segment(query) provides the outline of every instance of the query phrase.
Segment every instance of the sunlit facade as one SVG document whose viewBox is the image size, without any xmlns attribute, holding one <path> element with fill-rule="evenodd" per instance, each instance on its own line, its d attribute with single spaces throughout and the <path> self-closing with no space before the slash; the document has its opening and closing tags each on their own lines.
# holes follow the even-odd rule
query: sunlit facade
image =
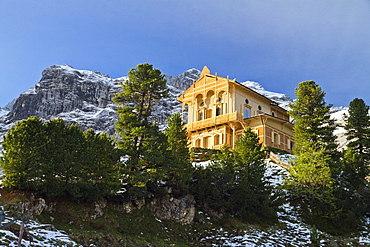
<svg viewBox="0 0 370 247">
<path fill-rule="evenodd" d="M 209 68 L 204 67 L 199 79 L 181 95 L 178 99 L 182 103 L 183 115 L 188 117 L 186 126 L 191 143 L 191 147 L 199 147 L 213 149 L 218 149 L 224 145 L 234 148 L 236 140 L 242 136 L 245 128 L 250 127 L 258 136 L 261 143 L 266 146 L 270 146 L 282 149 L 291 152 L 294 145 L 292 126 L 289 120 L 289 116 L 285 109 L 281 108 L 277 103 L 233 80 L 210 74 Z"/>
</svg>

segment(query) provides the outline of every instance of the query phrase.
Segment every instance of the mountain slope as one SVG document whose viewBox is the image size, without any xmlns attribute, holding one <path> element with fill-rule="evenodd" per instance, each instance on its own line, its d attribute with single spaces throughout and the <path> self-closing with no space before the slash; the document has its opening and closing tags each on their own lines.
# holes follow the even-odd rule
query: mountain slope
<svg viewBox="0 0 370 247">
<path fill-rule="evenodd" d="M 77 123 L 83 130 L 92 129 L 99 132 L 107 132 L 112 135 L 114 134 L 114 125 L 116 120 L 115 105 L 112 101 L 113 96 L 121 90 L 120 81 L 124 81 L 128 78 L 126 76 L 114 79 L 97 71 L 79 70 L 67 65 L 53 65 L 43 70 L 41 80 L 33 87 L 27 90 L 3 108 L 0 109 L 0 136 L 3 136 L 15 122 L 33 116 L 37 116 L 43 119 L 47 120 L 60 117 L 68 123 Z M 170 93 L 170 97 L 159 101 L 154 107 L 153 119 L 157 122 L 163 130 L 166 123 L 166 118 L 176 112 L 181 112 L 181 103 L 175 99 L 195 81 L 200 77 L 200 71 L 194 68 L 188 70 L 177 76 L 165 75 Z M 272 99 L 285 107 L 291 100 L 287 95 L 265 91 L 259 83 L 249 81 L 241 84 L 243 84 L 258 92 Z"/>
<path fill-rule="evenodd" d="M 110 134 L 114 134 L 114 124 L 116 120 L 116 115 L 115 111 L 116 107 L 112 101 L 113 96 L 122 89 L 119 82 L 127 79 L 127 77 L 122 77 L 115 79 L 95 71 L 79 70 L 67 65 L 53 65 L 43 70 L 41 80 L 33 87 L 23 93 L 5 107 L 0 110 L 0 136 L 4 135 L 9 128 L 17 121 L 33 116 L 37 116 L 43 119 L 47 120 L 60 117 L 69 123 L 77 123 L 83 129 L 93 129 L 99 132 L 107 132 Z M 176 100 L 176 97 L 181 94 L 181 90 L 171 85 L 171 83 L 183 88 L 182 83 L 189 84 L 189 78 L 199 76 L 199 71 L 192 69 L 176 77 L 168 76 L 168 87 L 170 90 L 170 98 L 161 100 L 155 105 L 154 118 L 159 124 L 163 126 L 167 117 L 175 112 L 179 112 L 181 108 L 181 103 Z"/>
</svg>

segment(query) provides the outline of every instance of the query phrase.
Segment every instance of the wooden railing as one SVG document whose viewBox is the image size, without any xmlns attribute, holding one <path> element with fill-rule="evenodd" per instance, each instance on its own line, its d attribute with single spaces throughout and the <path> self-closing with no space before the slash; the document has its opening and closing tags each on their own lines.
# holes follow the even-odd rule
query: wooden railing
<svg viewBox="0 0 370 247">
<path fill-rule="evenodd" d="M 269 156 L 270 159 L 278 165 L 288 170 L 291 168 L 291 164 L 288 163 L 282 160 L 281 159 L 279 156 L 274 153 L 270 151 Z"/>
<path fill-rule="evenodd" d="M 198 129 L 201 129 L 230 122 L 235 121 L 242 121 L 243 119 L 243 115 L 236 112 L 233 113 L 227 114 L 214 117 L 198 121 L 191 123 L 186 125 L 187 130 L 190 131 Z"/>
</svg>

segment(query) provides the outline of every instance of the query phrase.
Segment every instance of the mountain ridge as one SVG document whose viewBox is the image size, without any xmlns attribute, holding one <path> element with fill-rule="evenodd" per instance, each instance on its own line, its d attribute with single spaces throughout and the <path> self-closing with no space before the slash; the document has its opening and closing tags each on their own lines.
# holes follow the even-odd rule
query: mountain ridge
<svg viewBox="0 0 370 247">
<path fill-rule="evenodd" d="M 97 71 L 82 70 L 76 69 L 69 65 L 61 64 L 63 65 L 52 65 L 42 71 L 42 77 L 34 86 L 26 90 L 0 110 L 0 136 L 2 136 L 18 121 L 32 116 L 36 116 L 44 120 L 47 120 L 60 117 L 68 123 L 77 123 L 83 130 L 92 129 L 98 132 L 106 132 L 112 135 L 115 133 L 114 124 L 117 118 L 115 112 L 116 106 L 112 101 L 113 96 L 122 89 L 119 82 L 127 79 L 127 76 L 120 77 L 115 79 Z M 166 118 L 176 112 L 181 112 L 181 103 L 176 98 L 196 81 L 200 75 L 200 71 L 194 68 L 190 68 L 177 76 L 168 75 L 164 75 L 170 92 L 170 97 L 166 99 L 162 99 L 155 105 L 153 113 L 153 120 L 156 120 L 162 130 L 166 126 Z M 292 100 L 287 95 L 266 91 L 261 85 L 255 82 L 252 83 L 248 81 L 251 88 L 259 93 L 276 101 L 284 107 Z"/>
</svg>

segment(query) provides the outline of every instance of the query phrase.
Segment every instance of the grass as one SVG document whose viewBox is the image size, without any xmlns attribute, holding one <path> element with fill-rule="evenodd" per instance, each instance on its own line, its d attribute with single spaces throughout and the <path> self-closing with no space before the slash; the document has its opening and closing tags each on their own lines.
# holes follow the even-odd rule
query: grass
<svg viewBox="0 0 370 247">
<path fill-rule="evenodd" d="M 57 229 L 65 231 L 74 241 L 84 246 L 96 246 L 113 247 L 118 246 L 122 247 L 127 246 L 175 246 L 179 247 L 186 246 L 222 246 L 225 238 L 228 239 L 234 236 L 241 236 L 248 234 L 251 236 L 250 241 L 258 241 L 263 244 L 270 234 L 278 236 L 287 227 L 282 224 L 276 224 L 272 226 L 269 224 L 249 224 L 232 217 L 226 217 L 220 220 L 213 220 L 207 215 L 199 211 L 197 213 L 194 222 L 190 224 L 183 224 L 172 221 L 168 221 L 156 219 L 150 211 L 144 208 L 140 210 L 136 209 L 129 213 L 124 213 L 123 204 L 111 201 L 105 201 L 106 206 L 100 208 L 103 213 L 100 217 L 94 217 L 96 214 L 94 203 L 81 203 L 73 202 L 65 198 L 61 198 L 47 201 L 48 205 L 55 204 L 53 211 L 45 212 L 38 216 L 33 215 L 40 222 L 44 224 L 52 224 Z M 19 216 L 21 209 L 20 202 L 30 201 L 32 197 L 31 193 L 15 191 L 8 191 L 4 189 L 0 189 L 0 203 L 4 208 L 15 216 Z M 323 235 L 319 238 L 326 240 L 327 246 L 335 246 L 335 244 L 350 243 L 355 243 L 353 240 L 337 237 Z M 15 226 L 13 232 L 18 230 L 20 226 Z M 294 231 L 288 235 L 292 235 Z"/>
<path fill-rule="evenodd" d="M 199 238 L 199 231 L 196 230 L 197 225 L 205 225 L 196 223 L 187 225 L 171 221 L 163 221 L 156 219 L 148 209 L 134 210 L 129 214 L 122 212 L 122 205 L 114 202 L 106 202 L 106 207 L 102 208 L 103 214 L 101 217 L 92 217 L 96 214 L 93 203 L 79 203 L 61 198 L 59 199 L 47 201 L 47 204 L 55 203 L 55 211 L 51 212 L 44 212 L 40 215 L 36 216 L 38 221 L 44 224 L 53 224 L 57 229 L 65 231 L 74 241 L 85 246 L 180 246 L 200 246 L 198 242 Z M 13 205 L 20 205 L 19 201 L 25 201 L 30 200 L 31 195 L 24 195 L 24 192 L 19 193 L 13 192 L 12 193 L 4 192 L 0 202 L 5 207 L 7 211 L 11 208 L 15 209 Z"/>
<path fill-rule="evenodd" d="M 197 213 L 194 223 L 190 224 L 182 224 L 176 222 L 156 219 L 150 211 L 144 208 L 140 210 L 136 209 L 129 214 L 123 212 L 122 204 L 114 202 L 105 202 L 106 206 L 102 209 L 103 215 L 100 217 L 92 217 L 96 214 L 93 203 L 81 203 L 73 202 L 64 198 L 47 201 L 47 204 L 56 204 L 53 212 L 44 212 L 40 215 L 36 216 L 38 221 L 44 224 L 52 224 L 57 229 L 65 231 L 74 241 L 84 246 L 103 246 L 107 247 L 124 246 L 202 246 L 212 244 L 217 244 L 217 240 L 210 238 L 201 242 L 202 239 L 206 239 L 207 235 L 216 235 L 221 228 L 232 232 L 236 227 L 246 227 L 246 225 L 235 219 L 229 218 L 218 221 L 212 221 L 208 216 L 203 213 Z M 21 211 L 20 202 L 31 201 L 32 194 L 25 192 L 1 190 L 0 204 L 4 206 L 7 210 L 12 209 L 15 215 Z"/>
</svg>

